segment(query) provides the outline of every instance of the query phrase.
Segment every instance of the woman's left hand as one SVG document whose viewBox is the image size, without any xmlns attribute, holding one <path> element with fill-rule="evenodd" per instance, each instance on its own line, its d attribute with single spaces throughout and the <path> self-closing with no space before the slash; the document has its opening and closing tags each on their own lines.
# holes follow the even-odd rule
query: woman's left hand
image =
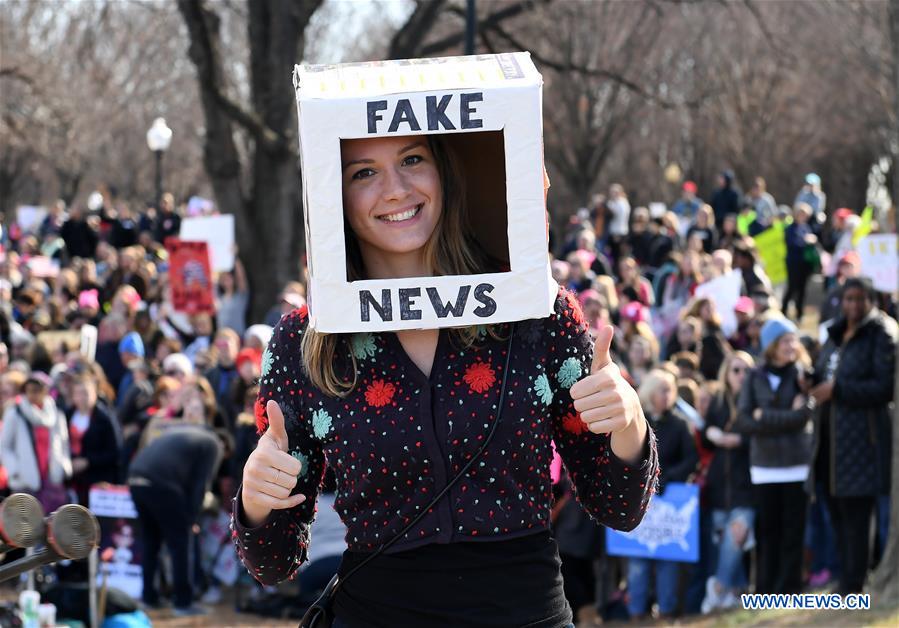
<svg viewBox="0 0 899 628">
<path fill-rule="evenodd" d="M 590 374 L 574 384 L 570 391 L 576 409 L 589 430 L 596 434 L 609 433 L 613 435 L 612 450 L 622 459 L 629 460 L 638 457 L 646 437 L 646 423 L 637 393 L 624 379 L 617 365 L 611 360 L 610 349 L 614 332 L 611 326 L 606 325 L 600 331 L 594 344 L 594 356 Z"/>
</svg>

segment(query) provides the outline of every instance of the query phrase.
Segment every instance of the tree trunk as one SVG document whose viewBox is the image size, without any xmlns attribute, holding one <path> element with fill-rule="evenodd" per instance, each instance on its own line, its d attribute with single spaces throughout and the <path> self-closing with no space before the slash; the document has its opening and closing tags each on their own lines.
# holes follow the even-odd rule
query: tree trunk
<svg viewBox="0 0 899 628">
<path fill-rule="evenodd" d="M 892 460 L 889 533 L 884 554 L 872 578 L 870 589 L 876 598 L 875 607 L 899 605 L 899 366 L 896 367 L 895 378 L 894 413 L 892 436 Z M 892 201 L 895 208 L 899 194 L 899 179 L 896 175 L 896 170 L 899 165 L 899 0 L 890 0 L 888 7 L 893 78 L 893 134 L 891 145 L 893 150 L 892 163 Z M 895 228 L 899 233 L 899 223 Z"/>
<path fill-rule="evenodd" d="M 293 65 L 301 60 L 306 25 L 323 0 L 308 0 L 298 3 L 282 0 L 248 3 L 252 111 L 229 98 L 221 53 L 220 20 L 214 9 L 204 0 L 178 0 L 190 37 L 189 55 L 197 70 L 206 125 L 204 163 L 211 181 L 216 201 L 222 212 L 235 215 L 236 238 L 251 287 L 252 301 L 249 321 L 260 321 L 276 301 L 278 292 L 287 281 L 299 279 L 304 239 L 297 151 L 295 103 L 291 80 Z M 253 139 L 252 157 L 248 173 L 242 170 L 234 139 L 235 123 L 247 130 Z M 247 180 L 251 189 L 242 189 Z"/>
</svg>

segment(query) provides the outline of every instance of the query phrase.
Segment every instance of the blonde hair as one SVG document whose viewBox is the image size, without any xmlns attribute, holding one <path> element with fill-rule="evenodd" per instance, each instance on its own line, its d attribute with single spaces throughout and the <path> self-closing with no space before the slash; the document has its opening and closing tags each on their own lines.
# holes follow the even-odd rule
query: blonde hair
<svg viewBox="0 0 899 628">
<path fill-rule="evenodd" d="M 433 232 L 424 247 L 425 264 L 433 276 L 468 275 L 495 271 L 497 265 L 483 250 L 467 229 L 468 214 L 461 166 L 455 154 L 440 136 L 429 135 L 427 140 L 439 173 L 443 195 L 443 209 Z M 324 393 L 336 397 L 347 396 L 356 386 L 356 359 L 349 347 L 351 334 L 330 334 L 308 329 L 303 336 L 301 346 L 304 369 L 312 384 Z M 347 223 L 345 233 L 348 281 L 366 279 L 364 265 L 357 239 Z M 453 338 L 460 347 L 469 348 L 478 337 L 477 327 L 470 326 L 450 330 Z M 353 378 L 341 377 L 337 371 L 338 345 L 344 342 L 344 352 L 350 361 L 351 368 L 347 369 Z M 487 332 L 495 339 L 499 337 L 492 326 Z"/>
<path fill-rule="evenodd" d="M 638 394 L 641 404 L 646 411 L 653 411 L 652 398 L 661 386 L 666 383 L 670 385 L 672 389 L 676 391 L 678 387 L 676 378 L 670 371 L 660 368 L 651 370 L 644 378 L 638 390 Z"/>
</svg>

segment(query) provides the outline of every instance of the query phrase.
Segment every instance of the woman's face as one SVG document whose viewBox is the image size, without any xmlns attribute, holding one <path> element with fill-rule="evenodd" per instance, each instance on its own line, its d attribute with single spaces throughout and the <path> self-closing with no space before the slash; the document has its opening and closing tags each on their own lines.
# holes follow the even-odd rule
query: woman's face
<svg viewBox="0 0 899 628">
<path fill-rule="evenodd" d="M 443 192 L 436 161 L 424 137 L 391 137 L 348 140 L 342 143 L 343 175 L 343 196 L 345 216 L 358 241 L 365 259 L 417 252 L 423 249 L 437 225 L 443 209 Z"/>
<path fill-rule="evenodd" d="M 713 307 L 710 301 L 705 301 L 700 307 L 699 312 L 699 316 L 703 321 L 707 321 L 711 320 L 713 313 Z"/>
<path fill-rule="evenodd" d="M 855 324 L 865 318 L 870 312 L 873 307 L 873 305 L 865 291 L 859 288 L 854 287 L 844 291 L 842 299 L 842 311 L 848 322 Z"/>
<path fill-rule="evenodd" d="M 788 364 L 796 361 L 799 356 L 799 350 L 800 344 L 797 335 L 793 333 L 786 333 L 778 339 L 775 351 L 775 359 L 778 364 Z"/>
<path fill-rule="evenodd" d="M 682 260 L 680 265 L 681 271 L 683 275 L 692 275 L 695 270 L 695 259 L 694 255 L 685 254 Z"/>
<path fill-rule="evenodd" d="M 186 421 L 194 423 L 205 423 L 205 408 L 202 396 L 199 390 L 194 387 L 186 387 L 182 389 L 182 409 L 183 417 Z"/>
<path fill-rule="evenodd" d="M 91 410 L 96 403 L 97 398 L 96 391 L 92 385 L 81 382 L 75 385 L 72 389 L 72 399 L 73 403 L 79 411 L 85 412 Z"/>
<path fill-rule="evenodd" d="M 24 393 L 27 399 L 30 404 L 35 407 L 43 407 L 45 397 L 48 389 L 43 386 L 30 382 L 25 385 Z"/>
<path fill-rule="evenodd" d="M 628 350 L 628 356 L 630 363 L 634 368 L 645 367 L 646 363 L 650 359 L 650 354 L 648 348 L 644 342 L 634 340 L 632 341 Z"/>
<path fill-rule="evenodd" d="M 746 373 L 748 366 L 745 362 L 737 358 L 732 360 L 727 370 L 726 379 L 728 386 L 732 392 L 736 393 L 741 389 Z"/>
<path fill-rule="evenodd" d="M 659 384 L 658 388 L 654 391 L 651 399 L 653 407 L 654 414 L 661 414 L 673 407 L 676 401 L 676 390 L 667 380 L 663 380 L 663 382 Z"/>
<path fill-rule="evenodd" d="M 699 211 L 696 216 L 696 223 L 697 227 L 704 229 L 708 227 L 709 223 L 709 218 L 708 214 L 704 211 Z"/>
<path fill-rule="evenodd" d="M 694 328 L 690 323 L 682 323 L 678 326 L 677 337 L 682 348 L 693 344 L 696 340 L 696 336 Z"/>
</svg>

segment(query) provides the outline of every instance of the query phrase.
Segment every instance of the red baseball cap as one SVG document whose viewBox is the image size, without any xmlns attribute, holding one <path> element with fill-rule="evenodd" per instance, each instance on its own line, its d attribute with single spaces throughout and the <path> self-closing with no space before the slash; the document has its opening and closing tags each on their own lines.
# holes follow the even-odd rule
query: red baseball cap
<svg viewBox="0 0 899 628">
<path fill-rule="evenodd" d="M 682 187 L 683 191 L 689 192 L 694 194 L 697 192 L 698 188 L 696 183 L 689 180 L 684 182 Z"/>
<path fill-rule="evenodd" d="M 851 209 L 847 208 L 839 208 L 834 213 L 835 217 L 841 220 L 845 220 L 854 214 L 854 213 Z"/>
</svg>

